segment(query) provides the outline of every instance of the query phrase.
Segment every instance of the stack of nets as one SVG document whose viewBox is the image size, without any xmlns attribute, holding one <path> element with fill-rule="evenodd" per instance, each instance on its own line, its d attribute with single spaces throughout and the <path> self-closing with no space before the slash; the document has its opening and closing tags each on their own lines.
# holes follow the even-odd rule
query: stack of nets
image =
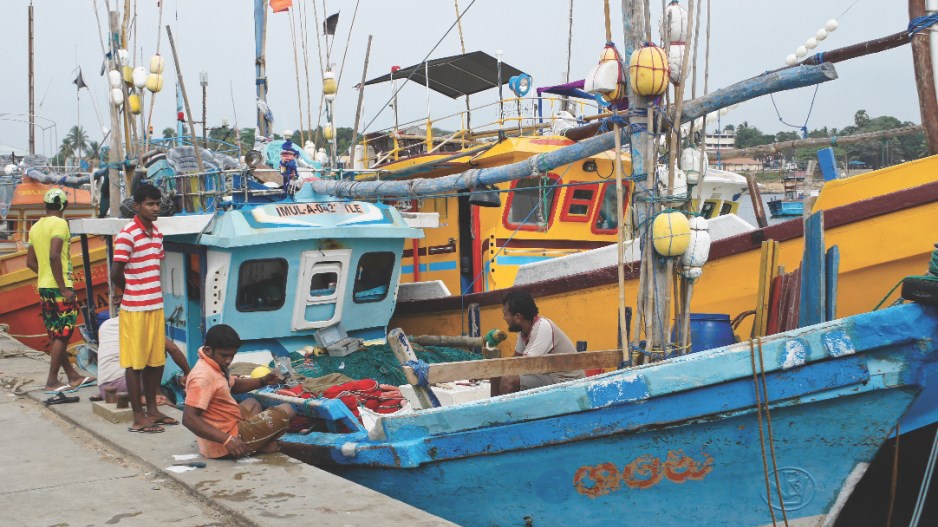
<svg viewBox="0 0 938 527">
<path fill-rule="evenodd" d="M 343 357 L 319 356 L 306 357 L 296 352 L 289 353 L 293 368 L 298 374 L 310 378 L 320 377 L 333 373 L 340 373 L 356 380 L 373 379 L 382 384 L 399 385 L 408 384 L 399 363 L 390 347 L 386 344 L 367 346 L 361 350 Z M 414 345 L 417 358 L 427 363 L 457 362 L 483 359 L 481 355 L 463 349 L 431 346 L 424 347 Z"/>
</svg>

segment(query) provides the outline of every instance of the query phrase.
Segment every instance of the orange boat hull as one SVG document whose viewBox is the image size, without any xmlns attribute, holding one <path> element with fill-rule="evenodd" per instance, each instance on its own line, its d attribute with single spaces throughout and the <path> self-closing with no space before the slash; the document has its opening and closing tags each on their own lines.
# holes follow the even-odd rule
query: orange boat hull
<svg viewBox="0 0 938 527">
<path fill-rule="evenodd" d="M 0 268 L 5 271 L 0 277 L 0 323 L 8 325 L 9 334 L 30 348 L 41 350 L 49 350 L 50 342 L 41 318 L 36 274 L 25 267 L 26 251 L 21 251 L 0 258 Z M 108 305 L 106 284 L 107 280 L 106 251 L 103 240 L 99 238 L 89 238 L 89 245 L 92 283 L 95 288 L 94 297 L 95 312 Z M 80 245 L 76 237 L 72 242 L 71 250 L 74 273 L 74 286 L 82 309 L 87 305 L 87 299 Z M 77 334 L 71 340 L 70 347 L 80 344 L 84 340 Z M 84 317 L 80 314 L 78 323 L 84 323 Z"/>
</svg>

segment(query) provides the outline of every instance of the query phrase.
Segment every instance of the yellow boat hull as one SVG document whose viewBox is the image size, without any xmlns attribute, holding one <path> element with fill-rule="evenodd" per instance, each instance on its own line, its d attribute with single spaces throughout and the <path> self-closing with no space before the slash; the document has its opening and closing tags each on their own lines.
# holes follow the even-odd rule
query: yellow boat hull
<svg viewBox="0 0 938 527">
<path fill-rule="evenodd" d="M 925 273 L 936 240 L 933 226 L 938 225 L 938 155 L 925 159 L 826 184 L 812 210 L 825 210 L 825 241 L 827 248 L 837 244 L 841 255 L 836 316 L 842 317 L 872 310 L 903 276 Z M 760 266 L 760 242 L 769 238 L 780 241 L 779 264 L 790 271 L 800 266 L 803 248 L 802 219 L 787 222 L 715 242 L 703 276 L 696 284 L 692 301 L 692 312 L 737 314 L 755 308 Z M 574 341 L 587 341 L 589 349 L 616 348 L 618 292 L 615 266 L 525 285 L 536 297 L 541 313 L 557 322 Z M 465 334 L 468 328 L 467 315 L 470 304 L 480 304 L 482 331 L 503 326 L 500 301 L 506 291 L 492 291 L 462 296 L 400 303 L 391 324 L 411 334 Z M 637 297 L 638 263 L 633 263 L 626 271 L 626 303 L 633 306 Z M 748 321 L 736 331 L 740 336 L 749 336 L 750 328 Z"/>
</svg>

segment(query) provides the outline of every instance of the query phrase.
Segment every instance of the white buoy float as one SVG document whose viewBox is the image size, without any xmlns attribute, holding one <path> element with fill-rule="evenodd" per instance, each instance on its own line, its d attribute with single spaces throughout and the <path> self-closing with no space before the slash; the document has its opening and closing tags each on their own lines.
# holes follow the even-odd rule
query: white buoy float
<svg viewBox="0 0 938 527">
<path fill-rule="evenodd" d="M 702 274 L 703 267 L 708 260 L 711 243 L 711 238 L 707 220 L 698 216 L 693 216 L 688 221 L 690 230 L 688 247 L 681 257 L 682 268 L 681 273 L 684 277 L 692 282 L 698 279 Z"/>
</svg>

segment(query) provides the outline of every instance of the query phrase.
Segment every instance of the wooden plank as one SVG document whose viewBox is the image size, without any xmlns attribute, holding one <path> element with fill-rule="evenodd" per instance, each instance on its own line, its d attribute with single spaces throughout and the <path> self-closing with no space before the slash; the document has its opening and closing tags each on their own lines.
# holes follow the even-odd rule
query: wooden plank
<svg viewBox="0 0 938 527">
<path fill-rule="evenodd" d="M 801 281 L 798 325 L 803 327 L 820 323 L 824 321 L 826 304 L 825 299 L 825 249 L 823 227 L 823 210 L 806 217 L 805 221 L 804 250 L 801 269 Z"/>
<path fill-rule="evenodd" d="M 769 300 L 772 282 L 777 274 L 778 248 L 778 242 L 772 240 L 762 241 L 759 277 L 759 282 L 757 293 L 756 313 L 753 325 L 753 336 L 765 336 L 768 324 L 769 316 Z"/>
<path fill-rule="evenodd" d="M 783 275 L 775 277 L 772 281 L 767 315 L 768 323 L 765 331 L 765 335 L 772 335 L 779 332 L 779 317 L 782 306 L 782 295 L 786 277 Z"/>
<path fill-rule="evenodd" d="M 785 323 L 781 330 L 786 331 L 797 328 L 799 321 L 800 297 L 801 293 L 802 273 L 802 269 L 800 268 L 794 272 L 790 289 L 790 297 L 785 316 Z"/>
<path fill-rule="evenodd" d="M 562 354 L 553 354 L 529 357 L 513 357 L 507 358 L 432 364 L 429 367 L 428 380 L 430 384 L 462 380 L 485 379 L 506 376 L 526 374 L 536 374 L 583 369 L 606 368 L 617 368 L 621 360 L 621 351 L 615 349 L 611 350 Z M 411 368 L 405 366 L 404 371 L 410 384 L 415 384 L 417 379 Z"/>
<path fill-rule="evenodd" d="M 837 308 L 837 290 L 840 256 L 838 246 L 834 245 L 827 251 L 826 258 L 826 267 L 825 271 L 826 287 L 825 317 L 828 322 L 837 318 L 836 312 Z"/>
<path fill-rule="evenodd" d="M 413 349 L 404 332 L 400 328 L 395 328 L 389 332 L 387 338 L 389 345 L 402 367 L 409 383 L 414 385 L 414 391 L 417 396 L 420 409 L 433 408 L 428 387 L 418 385 L 419 381 L 412 368 L 404 366 L 406 362 L 417 359 Z"/>
<path fill-rule="evenodd" d="M 762 241 L 760 249 L 760 260 L 758 277 L 759 281 L 757 289 L 757 295 L 752 332 L 752 337 L 761 336 L 760 330 L 765 313 L 762 309 L 763 301 L 763 293 L 766 279 L 765 268 L 768 254 L 769 241 Z"/>
</svg>

